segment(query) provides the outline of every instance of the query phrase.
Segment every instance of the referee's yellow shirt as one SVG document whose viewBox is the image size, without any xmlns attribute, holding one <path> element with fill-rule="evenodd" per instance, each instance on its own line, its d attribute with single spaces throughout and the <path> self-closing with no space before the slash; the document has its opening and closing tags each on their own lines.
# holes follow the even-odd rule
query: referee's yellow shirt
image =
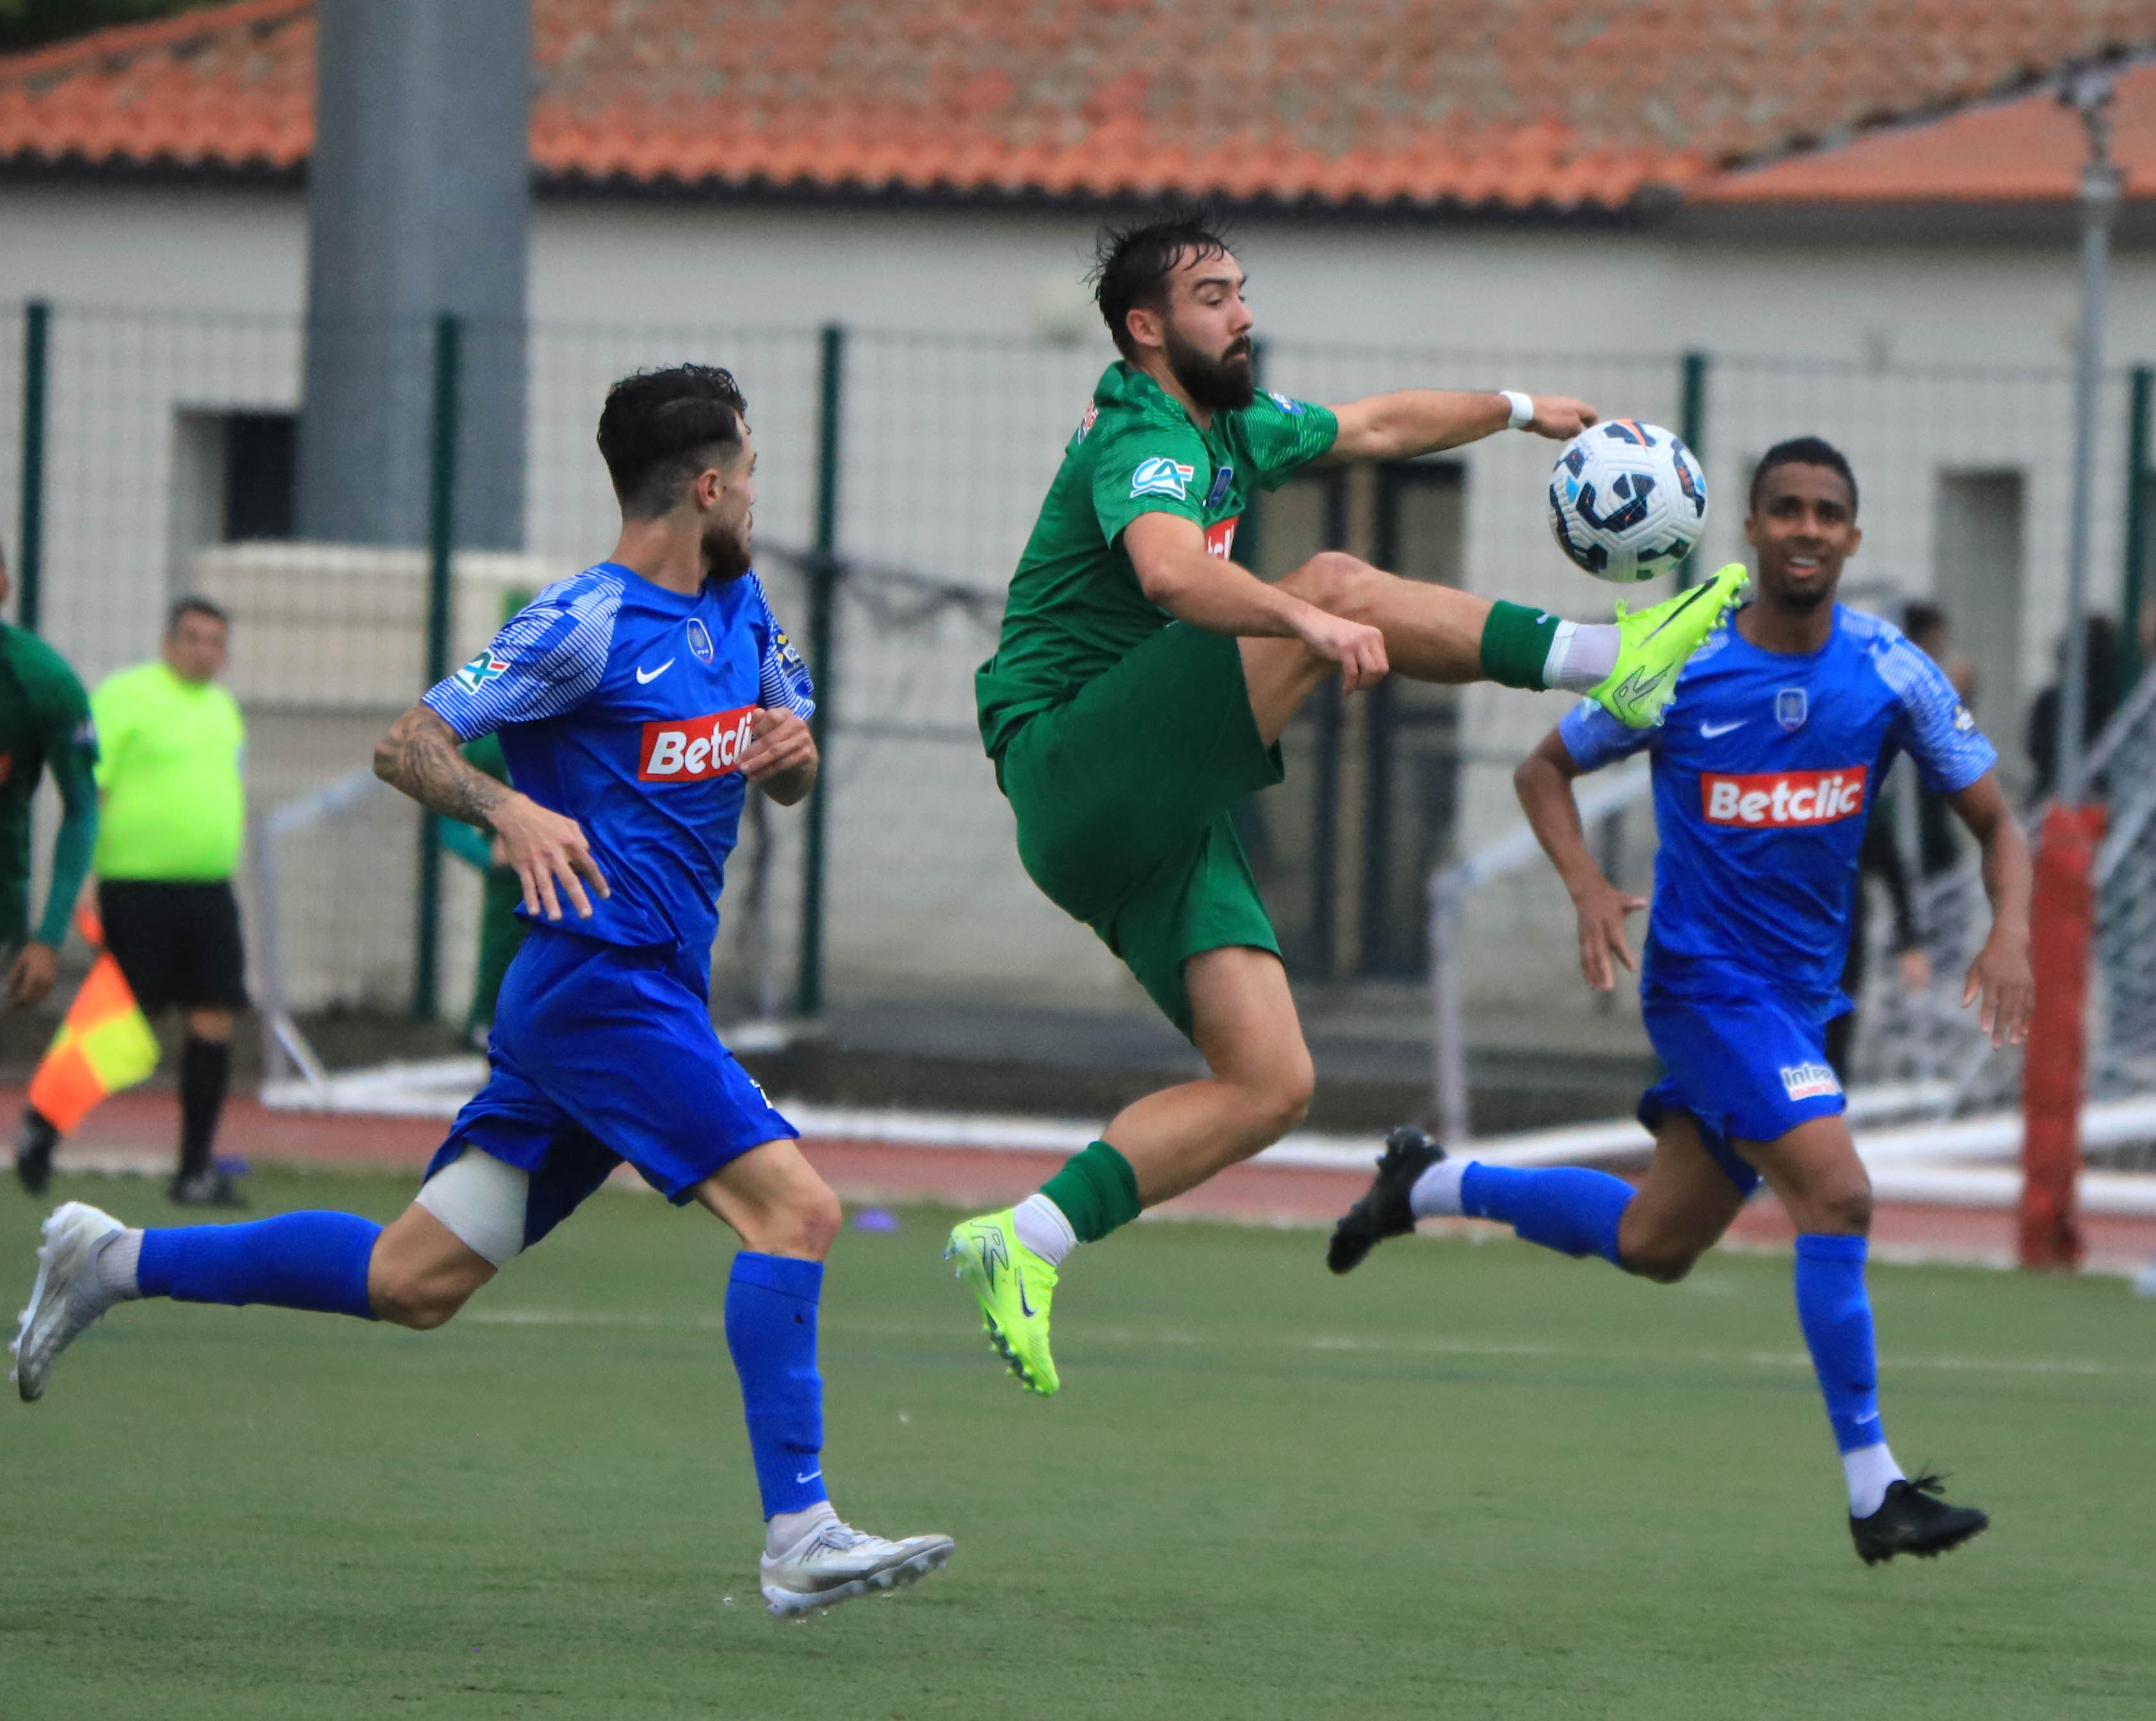
<svg viewBox="0 0 2156 1721">
<path fill-rule="evenodd" d="M 102 800 L 93 871 L 100 879 L 195 882 L 228 880 L 237 867 L 243 837 L 245 804 L 240 770 L 245 730 L 237 702 L 221 685 L 187 681 L 161 660 L 116 672 L 98 686 L 90 701 L 100 754 L 95 773 Z"/>
</svg>

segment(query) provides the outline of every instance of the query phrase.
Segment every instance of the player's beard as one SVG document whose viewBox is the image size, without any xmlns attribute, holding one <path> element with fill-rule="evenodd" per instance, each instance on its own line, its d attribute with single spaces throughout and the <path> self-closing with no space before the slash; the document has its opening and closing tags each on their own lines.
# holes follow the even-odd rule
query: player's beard
<svg viewBox="0 0 2156 1721">
<path fill-rule="evenodd" d="M 1249 407 L 1255 398 L 1255 378 L 1249 337 L 1240 337 L 1217 359 L 1183 338 L 1171 322 L 1163 327 L 1163 349 L 1171 373 L 1195 404 L 1208 411 L 1233 411 Z"/>
<path fill-rule="evenodd" d="M 716 525 L 706 529 L 702 537 L 701 547 L 706 578 L 721 584 L 735 581 L 748 572 L 753 563 L 746 521 L 738 528 Z"/>
</svg>

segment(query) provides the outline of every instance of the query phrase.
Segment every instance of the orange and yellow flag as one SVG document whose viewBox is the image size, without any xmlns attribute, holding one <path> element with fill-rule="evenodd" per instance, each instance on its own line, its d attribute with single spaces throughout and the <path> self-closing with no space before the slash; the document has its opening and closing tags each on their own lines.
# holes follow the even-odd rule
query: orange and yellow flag
<svg viewBox="0 0 2156 1721">
<path fill-rule="evenodd" d="M 159 1057 L 159 1044 L 114 957 L 102 949 L 101 926 L 86 908 L 77 917 L 77 928 L 100 953 L 33 1076 L 28 1096 L 32 1107 L 64 1135 L 72 1133 L 92 1109 L 110 1094 L 140 1082 L 154 1071 Z"/>
</svg>

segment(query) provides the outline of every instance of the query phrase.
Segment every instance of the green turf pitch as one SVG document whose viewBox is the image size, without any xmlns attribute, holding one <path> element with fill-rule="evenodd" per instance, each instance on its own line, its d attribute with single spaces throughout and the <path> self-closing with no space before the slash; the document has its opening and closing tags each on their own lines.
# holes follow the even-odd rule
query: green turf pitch
<svg viewBox="0 0 2156 1721">
<path fill-rule="evenodd" d="M 1718 1256 L 1681 1288 L 1660 1289 L 1509 1242 L 1392 1245 L 1345 1282 L 1323 1273 L 1317 1234 L 1145 1225 L 1080 1254 L 1057 1308 L 1063 1395 L 1033 1400 L 1002 1374 L 937 1256 L 949 1215 L 910 1210 L 899 1233 L 843 1237 L 824 1301 L 829 1471 L 842 1510 L 879 1531 L 954 1533 L 954 1563 L 917 1588 L 799 1624 L 770 1621 L 756 1595 L 753 1487 L 719 1317 L 728 1244 L 715 1220 L 608 1191 L 434 1335 L 264 1310 L 131 1305 L 64 1358 L 44 1404 L 0 1403 L 0 1714 L 33 1717 L 677 1716 L 877 1718 L 1896 1717 L 2147 1716 L 2156 1698 L 2151 1430 L 2156 1427 L 2156 1310 L 2113 1281 L 2071 1282 L 1946 1269 L 1876 1271 L 1888 1426 L 1905 1461 L 1936 1456 L 1996 1521 L 1991 1534 L 1943 1561 L 1864 1569 L 1850 1550 L 1830 1439 L 1794 1329 L 1785 1261 Z M 390 1180 L 254 1178 L 258 1209 L 350 1204 L 387 1219 L 409 1192 Z M 0 1193 L 0 1286 L 20 1305 L 39 1205 Z M 55 1189 L 146 1221 L 170 1216 L 149 1182 L 74 1180 Z"/>
</svg>

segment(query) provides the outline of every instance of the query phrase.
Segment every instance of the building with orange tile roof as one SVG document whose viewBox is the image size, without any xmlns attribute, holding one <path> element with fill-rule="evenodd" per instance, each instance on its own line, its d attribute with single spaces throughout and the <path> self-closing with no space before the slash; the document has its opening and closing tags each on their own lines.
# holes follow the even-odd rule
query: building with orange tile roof
<svg viewBox="0 0 2156 1721">
<path fill-rule="evenodd" d="M 987 0 L 534 0 L 531 549 L 567 567 L 603 548 L 608 506 L 588 439 L 597 390 L 628 367 L 691 354 L 737 364 L 766 414 L 761 530 L 779 542 L 807 537 L 815 326 L 852 329 L 844 546 L 987 588 L 1001 583 L 1106 344 L 1080 283 L 1101 214 L 1168 194 L 1209 198 L 1229 208 L 1277 385 L 1322 398 L 1407 383 L 1566 389 L 1625 411 L 1674 419 L 1681 354 L 1712 354 L 1707 437 L 1717 509 L 1708 553 L 1736 554 L 1747 463 L 1778 435 L 1814 429 L 1845 441 L 1866 477 L 1865 569 L 1884 588 L 2005 593 L 1984 673 L 2009 748 L 2020 701 L 2047 676 L 2064 495 L 2063 377 L 2073 322 L 2076 127 L 2043 81 L 2073 54 L 2156 53 L 2156 0 L 1560 0 L 1529 8 L 1503 0 L 1111 0 L 1016 7 Z M 90 672 L 139 654 L 203 541 L 217 456 L 198 433 L 296 402 L 315 33 L 312 0 L 243 0 L 0 61 L 0 319 L 33 295 L 57 305 L 56 479 L 49 611 L 58 639 Z M 1515 437 L 1467 450 L 1435 575 L 1581 614 L 1604 600 L 1549 549 L 1537 505 L 1548 450 Z M 2107 346 L 2114 365 L 2156 360 L 2156 69 L 2135 60 L 2122 81 L 2117 141 L 2129 172 Z M 1476 692 L 1462 701 L 1461 734 L 1491 758 L 1532 743 L 1553 703 Z M 2109 392 L 2098 569 L 2118 568 L 2123 383 Z M 18 323 L 0 321 L 0 532 L 13 532 L 12 353 Z M 1512 817 L 1500 772 L 1461 791 L 1471 824 Z M 117 486 L 93 470 L 98 450 L 131 476 Z"/>
</svg>

